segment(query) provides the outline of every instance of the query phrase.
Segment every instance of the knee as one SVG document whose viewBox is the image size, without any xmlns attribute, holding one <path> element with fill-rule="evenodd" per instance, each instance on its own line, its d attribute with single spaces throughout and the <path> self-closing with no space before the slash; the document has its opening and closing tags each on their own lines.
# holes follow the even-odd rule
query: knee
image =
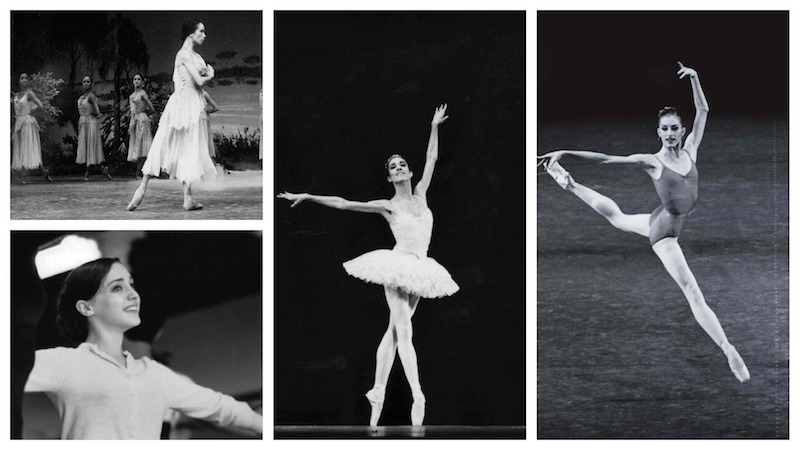
<svg viewBox="0 0 800 450">
<path fill-rule="evenodd" d="M 397 317 L 393 321 L 398 342 L 407 342 L 411 341 L 413 333 L 410 317 Z"/>
<path fill-rule="evenodd" d="M 702 292 L 696 282 L 689 282 L 683 284 L 681 288 L 688 302 L 693 305 L 701 305 L 705 304 L 704 296 Z"/>
</svg>

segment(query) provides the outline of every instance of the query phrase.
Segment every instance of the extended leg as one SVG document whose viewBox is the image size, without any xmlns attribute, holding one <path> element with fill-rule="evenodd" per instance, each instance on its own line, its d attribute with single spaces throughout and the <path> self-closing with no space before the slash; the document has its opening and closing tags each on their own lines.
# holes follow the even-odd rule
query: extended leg
<svg viewBox="0 0 800 450">
<path fill-rule="evenodd" d="M 691 271 L 676 238 L 669 237 L 661 240 L 653 245 L 653 249 L 658 256 L 669 273 L 677 283 L 683 292 L 690 306 L 696 320 L 704 330 L 724 352 L 728 359 L 729 365 L 737 379 L 741 382 L 747 381 L 750 377 L 747 367 L 736 350 L 729 342 L 716 315 L 707 304 L 694 276 Z"/>
<path fill-rule="evenodd" d="M 624 214 L 613 200 L 579 183 L 575 182 L 571 175 L 557 163 L 550 163 L 547 167 L 547 171 L 556 181 L 561 187 L 575 195 L 607 220 L 615 227 L 623 231 L 638 234 L 645 237 L 649 237 L 649 214 Z"/>
</svg>

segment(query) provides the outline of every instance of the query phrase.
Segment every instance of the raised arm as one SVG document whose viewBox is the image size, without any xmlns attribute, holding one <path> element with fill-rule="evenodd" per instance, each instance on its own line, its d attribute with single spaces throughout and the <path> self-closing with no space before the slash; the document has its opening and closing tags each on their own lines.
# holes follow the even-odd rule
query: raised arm
<svg viewBox="0 0 800 450">
<path fill-rule="evenodd" d="M 447 120 L 449 116 L 445 115 L 448 104 L 441 104 L 435 111 L 431 124 L 431 131 L 426 153 L 426 160 L 422 176 L 414 190 L 414 194 L 424 198 L 431 182 L 436 162 L 438 158 L 438 126 Z"/>
<path fill-rule="evenodd" d="M 689 153 L 692 159 L 696 162 L 697 158 L 697 150 L 702 140 L 706 124 L 709 108 L 707 101 L 700 83 L 698 75 L 695 70 L 684 66 L 679 60 L 678 62 L 680 69 L 678 73 L 681 79 L 689 75 L 691 83 L 693 95 L 693 99 L 696 112 L 691 133 L 690 133 L 685 142 L 684 147 Z"/>
<path fill-rule="evenodd" d="M 294 207 L 304 201 L 309 201 L 333 208 L 342 210 L 351 211 L 382 214 L 387 220 L 391 212 L 389 209 L 391 203 L 387 200 L 375 200 L 367 202 L 362 202 L 352 201 L 336 196 L 325 196 L 302 193 L 297 194 L 293 193 L 285 192 L 277 195 L 278 198 L 282 198 L 293 202 L 291 207 Z"/>
<path fill-rule="evenodd" d="M 645 168 L 651 168 L 657 166 L 654 161 L 655 157 L 649 154 L 634 154 L 625 156 L 609 155 L 599 152 L 575 150 L 561 150 L 552 152 L 537 157 L 538 159 L 551 162 L 556 162 L 564 156 L 568 155 L 582 158 L 602 164 L 621 164 L 636 165 Z"/>
<path fill-rule="evenodd" d="M 28 90 L 26 94 L 30 100 L 34 102 L 37 106 L 39 108 L 43 108 L 43 104 L 42 103 L 37 97 L 32 90 Z"/>
<path fill-rule="evenodd" d="M 185 50 L 180 50 L 177 55 L 179 64 L 183 64 L 187 71 L 198 86 L 202 86 L 215 77 L 215 73 L 209 64 L 203 71 L 202 75 L 193 61 L 190 53 Z"/>
</svg>

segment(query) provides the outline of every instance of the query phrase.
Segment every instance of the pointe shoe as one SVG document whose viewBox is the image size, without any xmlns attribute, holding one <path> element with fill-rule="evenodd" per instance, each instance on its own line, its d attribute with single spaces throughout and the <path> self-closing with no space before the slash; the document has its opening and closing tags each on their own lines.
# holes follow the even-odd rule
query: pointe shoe
<svg viewBox="0 0 800 450">
<path fill-rule="evenodd" d="M 743 360 L 736 349 L 731 344 L 723 351 L 728 359 L 728 363 L 731 370 L 737 379 L 742 383 L 747 382 L 750 378 L 750 374 Z"/>
<path fill-rule="evenodd" d="M 545 165 L 546 170 L 556 182 L 559 186 L 566 190 L 571 190 L 574 186 L 574 181 L 568 171 L 567 171 L 557 162 L 551 162 Z"/>
<path fill-rule="evenodd" d="M 385 391 L 378 390 L 374 388 L 372 390 L 368 391 L 365 395 L 371 405 L 370 424 L 371 427 L 377 426 L 382 410 L 384 402 L 385 395 Z"/>
<path fill-rule="evenodd" d="M 136 189 L 136 190 L 131 201 L 126 209 L 129 211 L 134 211 L 139 205 L 143 199 L 145 194 L 145 190 L 140 187 Z"/>
<path fill-rule="evenodd" d="M 425 405 L 426 399 L 421 393 L 414 396 L 411 411 L 411 421 L 413 426 L 421 426 L 423 422 L 425 414 Z"/>
</svg>

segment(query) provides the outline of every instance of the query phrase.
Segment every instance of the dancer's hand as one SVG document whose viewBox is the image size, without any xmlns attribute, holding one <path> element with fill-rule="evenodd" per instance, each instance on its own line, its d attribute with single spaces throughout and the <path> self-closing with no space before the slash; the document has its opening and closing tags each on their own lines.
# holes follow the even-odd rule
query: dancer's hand
<svg viewBox="0 0 800 450">
<path fill-rule="evenodd" d="M 308 194 L 297 194 L 286 192 L 277 195 L 278 198 L 282 198 L 293 202 L 289 207 L 295 207 L 303 201 L 307 199 Z"/>
<path fill-rule="evenodd" d="M 538 160 L 537 165 L 542 164 L 548 165 L 556 162 L 564 156 L 565 151 L 555 151 L 537 157 Z"/>
<path fill-rule="evenodd" d="M 450 117 L 445 115 L 447 107 L 447 104 L 443 104 L 436 108 L 431 124 L 433 126 L 437 126 L 445 121 Z"/>
<path fill-rule="evenodd" d="M 686 75 L 690 76 L 690 78 L 697 78 L 697 73 L 694 69 L 687 67 L 686 67 L 679 61 L 678 60 L 679 67 L 680 65 L 680 70 L 676 73 L 680 75 L 679 79 L 683 79 Z"/>
<path fill-rule="evenodd" d="M 215 71 L 213 67 L 209 64 L 207 64 L 206 69 L 207 72 L 209 77 L 213 78 L 215 75 Z"/>
</svg>

